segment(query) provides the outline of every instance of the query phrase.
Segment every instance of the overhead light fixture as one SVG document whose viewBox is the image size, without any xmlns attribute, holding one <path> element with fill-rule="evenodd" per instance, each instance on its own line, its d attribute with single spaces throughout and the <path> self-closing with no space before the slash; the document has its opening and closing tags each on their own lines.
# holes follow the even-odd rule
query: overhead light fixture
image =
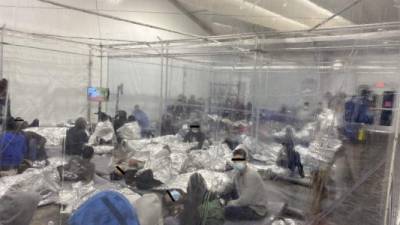
<svg viewBox="0 0 400 225">
<path fill-rule="evenodd" d="M 337 60 L 333 63 L 332 68 L 334 70 L 339 70 L 343 67 L 343 63 L 339 60 Z"/>
<path fill-rule="evenodd" d="M 119 4 L 124 0 L 107 0 L 109 3 L 114 4 Z"/>
</svg>

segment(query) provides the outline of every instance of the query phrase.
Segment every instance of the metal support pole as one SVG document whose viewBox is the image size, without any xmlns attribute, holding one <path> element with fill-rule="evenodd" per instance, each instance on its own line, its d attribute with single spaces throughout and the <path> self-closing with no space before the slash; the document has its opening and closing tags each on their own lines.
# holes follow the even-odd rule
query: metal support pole
<svg viewBox="0 0 400 225">
<path fill-rule="evenodd" d="M 110 88 L 109 85 L 109 76 L 110 72 L 109 67 L 110 67 L 109 60 L 110 59 L 107 55 L 107 67 L 106 82 L 106 88 Z M 105 111 L 108 113 L 111 113 L 109 112 L 108 111 L 108 101 L 106 101 L 105 107 Z"/>
<path fill-rule="evenodd" d="M 3 69 L 4 53 L 4 47 L 3 43 L 4 43 L 5 30 L 5 26 L 4 24 L 1 28 L 1 35 L 0 52 L 0 78 L 1 80 L 4 76 L 3 75 Z"/>
<path fill-rule="evenodd" d="M 164 108 L 165 106 L 168 101 L 168 91 L 169 79 L 169 75 L 170 61 L 169 57 L 168 57 L 166 57 L 166 61 L 165 78 L 165 82 L 164 99 Z M 166 46 L 165 52 L 166 50 L 166 55 L 168 56 L 168 52 L 169 54 L 168 47 L 168 43 Z"/>
<path fill-rule="evenodd" d="M 89 52 L 88 69 L 88 86 L 89 88 L 92 84 L 92 68 L 93 64 L 92 59 L 92 49 L 90 48 Z M 89 124 L 91 121 L 91 101 L 90 103 L 89 98 L 87 98 L 87 120 Z"/>
<path fill-rule="evenodd" d="M 103 87 L 103 47 L 101 43 L 100 46 L 100 87 Z"/>
<path fill-rule="evenodd" d="M 158 125 L 159 130 L 158 131 L 160 135 L 161 133 L 161 123 L 163 112 L 163 98 L 164 76 L 164 44 L 162 44 L 161 51 L 161 65 L 160 82 L 160 97 L 159 108 L 160 106 L 159 115 L 159 127 Z"/>
</svg>

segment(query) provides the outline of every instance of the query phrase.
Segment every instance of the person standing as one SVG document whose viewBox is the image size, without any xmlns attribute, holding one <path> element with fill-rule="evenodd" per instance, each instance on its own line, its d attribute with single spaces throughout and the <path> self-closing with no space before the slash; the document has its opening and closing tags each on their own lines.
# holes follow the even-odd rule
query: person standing
<svg viewBox="0 0 400 225">
<path fill-rule="evenodd" d="M 133 115 L 138 123 L 141 129 L 141 136 L 144 137 L 148 137 L 150 132 L 150 122 L 148 117 L 146 113 L 141 109 L 140 109 L 139 105 L 135 105 L 133 113 Z"/>
</svg>

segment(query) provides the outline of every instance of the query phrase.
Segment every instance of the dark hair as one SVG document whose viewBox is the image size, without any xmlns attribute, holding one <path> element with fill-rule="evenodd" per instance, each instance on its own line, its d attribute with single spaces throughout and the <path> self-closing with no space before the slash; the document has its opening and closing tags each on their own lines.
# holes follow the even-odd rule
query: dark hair
<svg viewBox="0 0 400 225">
<path fill-rule="evenodd" d="M 39 127 L 39 120 L 38 119 L 34 119 L 30 125 L 28 126 L 33 127 Z"/>
<path fill-rule="evenodd" d="M 86 129 L 86 120 L 82 117 L 78 118 L 75 122 L 75 127 L 79 129 Z"/>
<path fill-rule="evenodd" d="M 15 119 L 13 117 L 9 117 L 6 121 L 6 129 L 9 131 L 15 131 L 17 127 L 17 125 Z"/>
<path fill-rule="evenodd" d="M 107 120 L 108 120 L 109 116 L 105 113 L 101 112 L 99 114 L 99 120 L 103 122 Z"/>
<path fill-rule="evenodd" d="M 136 119 L 134 115 L 130 115 L 128 118 L 128 122 L 132 122 L 136 121 Z"/>
<path fill-rule="evenodd" d="M 117 115 L 119 118 L 120 119 L 126 120 L 127 118 L 127 112 L 122 110 L 119 110 L 117 113 Z"/>
<path fill-rule="evenodd" d="M 239 155 L 243 157 L 245 160 L 247 157 L 247 152 L 244 150 L 240 148 L 235 150 L 234 149 L 233 155 Z"/>
<path fill-rule="evenodd" d="M 93 157 L 94 151 L 93 147 L 89 146 L 85 146 L 82 151 L 82 158 L 85 159 L 91 159 Z"/>
<path fill-rule="evenodd" d="M 309 106 L 311 104 L 308 102 L 304 102 L 304 104 L 305 106 Z"/>
</svg>

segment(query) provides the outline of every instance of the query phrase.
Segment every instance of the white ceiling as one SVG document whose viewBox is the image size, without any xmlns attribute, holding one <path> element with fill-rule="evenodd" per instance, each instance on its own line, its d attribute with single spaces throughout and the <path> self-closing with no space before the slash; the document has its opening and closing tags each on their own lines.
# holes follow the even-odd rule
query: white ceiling
<svg viewBox="0 0 400 225">
<path fill-rule="evenodd" d="M 186 10 L 196 17 L 194 21 L 167 0 L 53 0 L 61 3 L 112 15 L 118 17 L 159 26 L 182 32 L 199 35 L 209 35 L 196 23 L 201 23 L 211 29 L 213 34 L 222 34 L 272 30 L 284 31 L 293 30 L 305 30 L 313 27 L 343 8 L 355 0 L 205 0 L 177 0 Z M 183 38 L 184 36 L 143 27 L 79 12 L 61 8 L 34 0 L 0 0 L 0 25 L 4 24 L 10 28 L 21 30 L 64 35 L 136 40 L 137 41 L 152 41 L 161 39 Z M 342 16 L 338 16 L 321 27 L 328 27 L 343 26 L 352 24 L 373 23 L 393 21 L 399 21 L 399 8 L 395 7 L 395 2 L 400 0 L 365 0 L 346 12 Z"/>
</svg>

